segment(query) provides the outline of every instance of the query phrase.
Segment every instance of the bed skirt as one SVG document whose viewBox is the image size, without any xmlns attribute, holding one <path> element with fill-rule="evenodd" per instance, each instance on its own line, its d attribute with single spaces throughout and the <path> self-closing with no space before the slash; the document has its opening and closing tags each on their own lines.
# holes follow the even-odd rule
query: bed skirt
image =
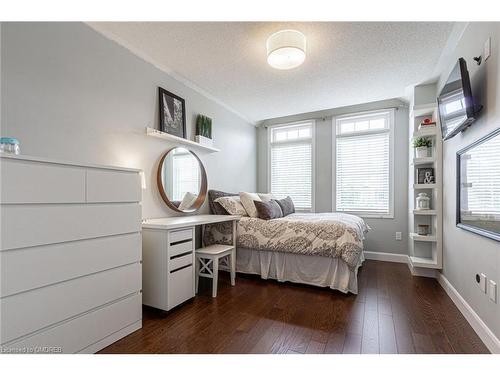
<svg viewBox="0 0 500 375">
<path fill-rule="evenodd" d="M 357 277 L 358 269 L 364 260 L 364 256 L 361 252 L 360 262 L 354 270 L 350 270 L 346 263 L 343 260 L 336 258 L 316 256 L 288 253 L 238 248 L 237 253 L 236 268 L 237 272 L 260 275 L 264 279 L 273 279 L 282 282 L 286 281 L 324 287 L 328 287 L 346 293 L 350 292 L 354 294 L 358 294 L 358 286 Z"/>
</svg>

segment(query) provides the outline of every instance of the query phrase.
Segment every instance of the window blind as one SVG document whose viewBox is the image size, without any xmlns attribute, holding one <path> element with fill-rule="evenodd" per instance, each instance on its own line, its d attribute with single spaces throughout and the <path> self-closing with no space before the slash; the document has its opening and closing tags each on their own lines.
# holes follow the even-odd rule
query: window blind
<svg viewBox="0 0 500 375">
<path fill-rule="evenodd" d="M 344 119 L 337 121 L 336 156 L 336 210 L 372 214 L 391 214 L 391 188 L 390 183 L 391 179 L 390 130 L 390 118 L 386 112 L 369 117 L 365 115 L 356 119 Z"/>
<path fill-rule="evenodd" d="M 312 144 L 312 123 L 284 127 L 280 127 L 276 129 L 271 129 L 270 146 L 271 150 L 270 155 L 270 168 L 271 192 L 278 198 L 291 197 L 297 210 L 308 210 L 312 209 L 312 157 L 313 153 Z"/>
<path fill-rule="evenodd" d="M 196 159 L 189 153 L 180 153 L 178 154 L 174 154 L 173 159 L 173 201 L 182 201 L 186 193 L 190 192 L 198 195 L 200 183 L 200 177 L 198 163 Z"/>
</svg>

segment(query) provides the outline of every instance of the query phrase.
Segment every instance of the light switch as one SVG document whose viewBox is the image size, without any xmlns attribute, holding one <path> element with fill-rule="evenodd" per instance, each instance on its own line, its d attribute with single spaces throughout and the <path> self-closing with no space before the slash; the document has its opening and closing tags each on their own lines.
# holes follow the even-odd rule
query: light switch
<svg viewBox="0 0 500 375">
<path fill-rule="evenodd" d="M 484 56 L 484 61 L 485 61 L 490 57 L 491 53 L 491 37 L 485 41 L 483 54 Z"/>
<path fill-rule="evenodd" d="M 490 300 L 491 300 L 495 303 L 496 303 L 497 297 L 497 285 L 493 280 L 489 280 L 488 297 L 489 295 Z"/>
</svg>

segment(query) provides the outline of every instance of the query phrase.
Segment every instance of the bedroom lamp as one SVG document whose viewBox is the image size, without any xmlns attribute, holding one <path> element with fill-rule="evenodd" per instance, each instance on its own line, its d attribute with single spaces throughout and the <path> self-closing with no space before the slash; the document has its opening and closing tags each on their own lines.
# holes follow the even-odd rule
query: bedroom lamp
<svg viewBox="0 0 500 375">
<path fill-rule="evenodd" d="M 266 46 L 267 48 L 267 61 L 270 66 L 276 69 L 285 70 L 291 69 L 299 66 L 305 61 L 306 41 L 305 35 L 298 31 L 294 30 L 282 30 L 271 35 L 267 40 Z"/>
</svg>

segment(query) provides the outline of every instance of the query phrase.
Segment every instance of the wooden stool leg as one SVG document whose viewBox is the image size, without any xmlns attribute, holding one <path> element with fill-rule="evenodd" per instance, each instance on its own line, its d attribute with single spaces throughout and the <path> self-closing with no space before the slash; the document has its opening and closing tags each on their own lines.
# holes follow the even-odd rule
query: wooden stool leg
<svg viewBox="0 0 500 375">
<path fill-rule="evenodd" d="M 212 283 L 213 281 L 212 290 L 212 296 L 214 299 L 217 295 L 218 275 L 219 262 L 219 258 L 215 258 L 214 260 L 213 258 L 213 276 Z"/>
<path fill-rule="evenodd" d="M 195 294 L 199 293 L 198 292 L 198 287 L 199 281 L 200 275 L 199 277 L 200 267 L 200 259 L 196 257 L 195 258 L 195 265 L 196 263 L 195 270 L 196 268 L 195 275 Z"/>
<path fill-rule="evenodd" d="M 234 286 L 235 286 L 235 277 L 236 265 L 236 261 L 235 250 L 232 250 L 230 256 L 230 269 L 231 285 Z"/>
</svg>

